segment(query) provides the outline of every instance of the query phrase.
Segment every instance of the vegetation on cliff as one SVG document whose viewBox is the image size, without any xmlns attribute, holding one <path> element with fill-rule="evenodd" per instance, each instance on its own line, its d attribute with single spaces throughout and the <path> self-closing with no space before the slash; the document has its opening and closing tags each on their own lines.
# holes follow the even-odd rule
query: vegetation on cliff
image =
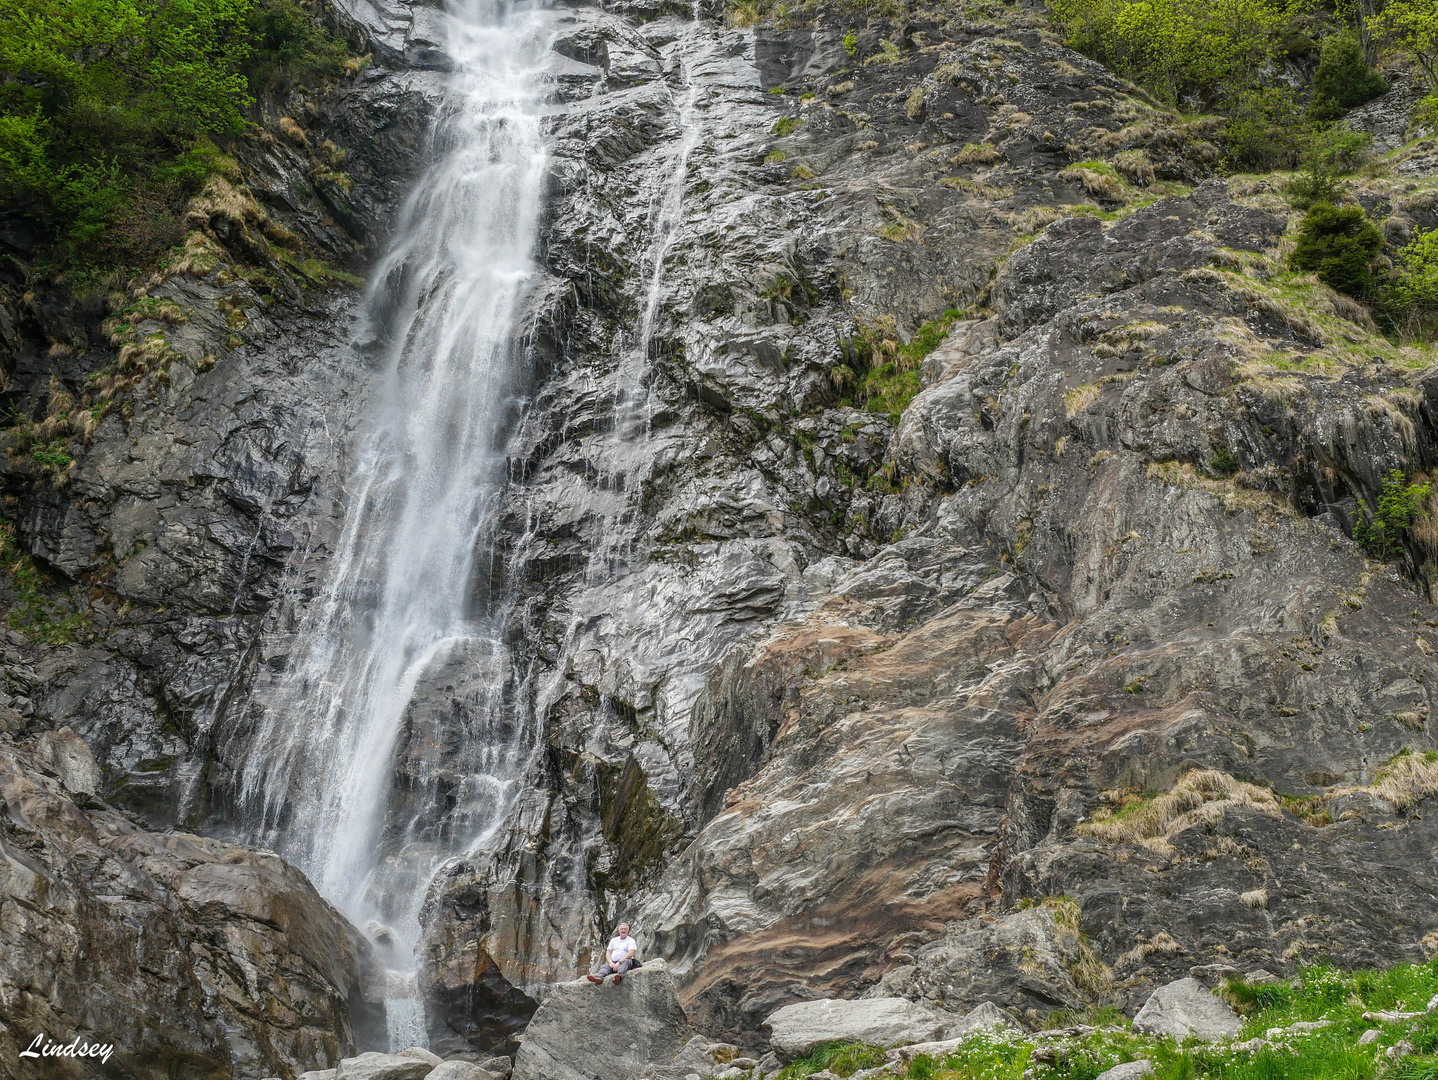
<svg viewBox="0 0 1438 1080">
<path fill-rule="evenodd" d="M 297 80 L 332 77 L 345 70 L 345 48 L 322 28 L 307 0 L 0 0 L 0 212 L 28 217 L 51 242 L 48 261 L 53 267 L 91 272 L 147 266 L 184 236 L 183 207 L 223 161 L 212 139 L 235 136 L 244 129 L 256 96 Z"/>
</svg>

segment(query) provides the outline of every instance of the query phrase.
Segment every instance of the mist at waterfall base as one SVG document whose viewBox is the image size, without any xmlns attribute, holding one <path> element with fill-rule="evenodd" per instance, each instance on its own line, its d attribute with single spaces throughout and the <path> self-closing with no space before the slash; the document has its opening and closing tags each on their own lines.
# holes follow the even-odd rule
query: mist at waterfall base
<svg viewBox="0 0 1438 1080">
<path fill-rule="evenodd" d="M 534 269 L 532 261 L 546 162 L 539 113 L 542 96 L 538 74 L 548 42 L 542 12 L 504 0 L 450 0 L 448 53 L 455 64 L 433 138 L 433 162 L 405 202 L 391 250 L 371 275 L 365 330 L 383 357 L 381 381 L 355 450 L 345 525 L 327 571 L 327 583 L 304 617 L 282 691 L 256 724 L 241 773 L 240 801 L 255 837 L 299 864 L 321 892 L 362 927 L 373 920 L 391 927 L 390 1040 L 404 1046 L 424 1043 L 423 1015 L 409 971 L 425 886 L 444 859 L 481 841 L 504 817 L 533 749 L 522 679 L 516 678 L 494 614 L 473 603 L 473 580 L 491 554 L 496 504 L 507 474 L 506 442 L 527 391 L 527 361 L 513 333 Z M 442 836 L 424 833 L 417 822 L 385 821 L 393 786 L 394 758 L 412 696 L 425 674 L 457 657 L 480 675 L 468 722 L 480 729 L 464 733 L 469 756 Z"/>
</svg>

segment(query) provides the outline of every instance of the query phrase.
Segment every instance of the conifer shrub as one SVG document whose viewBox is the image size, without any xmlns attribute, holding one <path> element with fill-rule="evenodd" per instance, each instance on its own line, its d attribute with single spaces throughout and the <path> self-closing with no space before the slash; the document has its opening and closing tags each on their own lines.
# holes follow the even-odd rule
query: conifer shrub
<svg viewBox="0 0 1438 1080">
<path fill-rule="evenodd" d="M 1366 61 L 1361 45 L 1353 34 L 1333 34 L 1322 42 L 1320 61 L 1315 75 L 1309 113 L 1310 118 L 1319 122 L 1335 121 L 1347 110 L 1363 104 L 1386 92 L 1387 87 L 1383 79 Z"/>
<path fill-rule="evenodd" d="M 1309 209 L 1302 223 L 1296 248 L 1290 258 L 1291 265 L 1297 270 L 1316 273 L 1321 281 L 1336 290 L 1356 297 L 1371 294 L 1376 284 L 1372 271 L 1373 262 L 1382 246 L 1382 236 L 1359 206 L 1335 206 L 1330 203 L 1317 203 Z"/>
</svg>

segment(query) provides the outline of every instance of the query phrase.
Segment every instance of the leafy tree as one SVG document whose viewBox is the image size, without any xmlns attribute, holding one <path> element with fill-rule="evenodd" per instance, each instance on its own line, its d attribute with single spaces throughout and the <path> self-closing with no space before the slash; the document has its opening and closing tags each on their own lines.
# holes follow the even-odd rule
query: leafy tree
<svg viewBox="0 0 1438 1080">
<path fill-rule="evenodd" d="M 1413 336 L 1430 334 L 1438 320 L 1438 230 L 1427 230 L 1414 237 L 1411 242 L 1397 253 L 1394 280 L 1383 292 L 1383 310 L 1389 321 L 1399 329 Z"/>
<path fill-rule="evenodd" d="M 1242 91 L 1228 116 L 1225 126 L 1224 137 L 1231 165 L 1240 170 L 1260 171 L 1293 166 L 1298 160 L 1304 147 L 1304 126 L 1301 106 L 1295 92 L 1287 86 L 1280 86 Z"/>
<path fill-rule="evenodd" d="M 1386 476 L 1379 495 L 1375 512 L 1370 514 L 1360 506 L 1360 516 L 1354 527 L 1354 538 L 1378 559 L 1386 561 L 1400 550 L 1402 534 L 1410 529 L 1421 513 L 1432 487 L 1428 482 L 1409 482 L 1401 470 L 1395 468 Z"/>
<path fill-rule="evenodd" d="M 1242 89 L 1257 85 L 1259 72 L 1276 53 L 1291 19 L 1283 5 L 1266 0 L 1053 0 L 1053 18 L 1065 28 L 1068 44 L 1138 82 L 1166 101 L 1175 102 L 1190 92 L 1234 98 Z"/>
<path fill-rule="evenodd" d="M 253 92 L 291 68 L 335 70 L 343 48 L 327 38 L 301 0 L 0 0 L 0 210 L 29 213 L 56 236 L 58 264 L 126 265 L 151 258 L 177 238 L 179 207 L 208 174 L 204 163 L 215 155 L 208 136 L 231 137 L 243 129 Z"/>
<path fill-rule="evenodd" d="M 1383 9 L 1369 20 L 1383 34 L 1409 54 L 1422 68 L 1432 86 L 1438 89 L 1438 0 L 1388 0 Z"/>
<path fill-rule="evenodd" d="M 1336 120 L 1345 111 L 1363 104 L 1384 93 L 1387 88 L 1382 78 L 1366 61 L 1363 49 L 1356 36 L 1345 33 L 1328 36 L 1322 44 L 1319 64 L 1314 77 L 1313 94 L 1309 112 L 1312 119 L 1321 122 Z"/>
<path fill-rule="evenodd" d="M 1308 210 L 1302 223 L 1296 248 L 1290 258 L 1291 265 L 1297 270 L 1316 272 L 1320 280 L 1336 290 L 1355 296 L 1365 295 L 1373 291 L 1375 283 L 1372 273 L 1372 263 L 1382 245 L 1382 236 L 1359 206 L 1336 207 L 1328 203 L 1318 203 Z"/>
</svg>

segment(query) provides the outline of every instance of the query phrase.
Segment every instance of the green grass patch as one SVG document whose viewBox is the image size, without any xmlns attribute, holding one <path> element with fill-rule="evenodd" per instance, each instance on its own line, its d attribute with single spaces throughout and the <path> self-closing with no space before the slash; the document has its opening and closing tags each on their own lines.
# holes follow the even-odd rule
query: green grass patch
<svg viewBox="0 0 1438 1080">
<path fill-rule="evenodd" d="M 0 562 L 7 576 L 10 595 L 8 608 L 4 614 L 5 625 L 32 638 L 56 645 L 68 644 L 86 631 L 91 621 L 89 611 L 80 611 L 68 595 L 57 591 L 54 579 L 39 568 L 34 559 L 20 548 L 13 523 L 0 518 Z"/>
<path fill-rule="evenodd" d="M 803 1080 L 815 1073 L 827 1070 L 841 1077 L 849 1077 L 861 1070 L 877 1067 L 886 1061 L 883 1049 L 856 1042 L 832 1042 L 816 1048 L 810 1054 L 791 1063 L 780 1072 L 778 1080 Z"/>
</svg>

